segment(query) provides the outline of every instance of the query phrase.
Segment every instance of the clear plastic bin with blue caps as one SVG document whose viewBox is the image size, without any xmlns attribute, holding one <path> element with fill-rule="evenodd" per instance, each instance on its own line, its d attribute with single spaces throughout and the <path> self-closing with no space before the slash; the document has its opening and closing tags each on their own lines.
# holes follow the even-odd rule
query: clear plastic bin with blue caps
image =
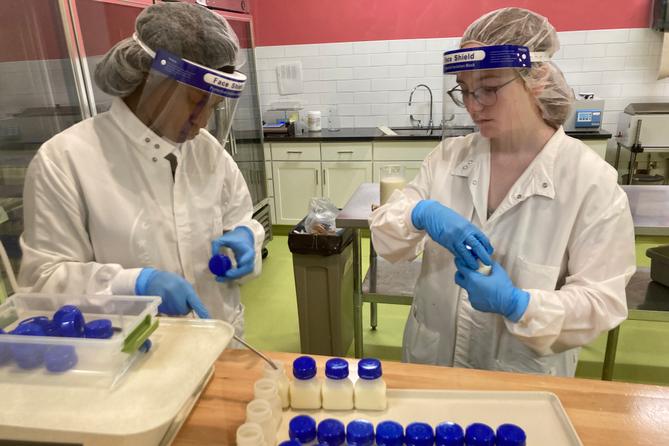
<svg viewBox="0 0 669 446">
<path fill-rule="evenodd" d="M 159 321 L 155 318 L 160 297 L 120 296 L 85 296 L 30 294 L 15 294 L 0 306 L 0 380 L 15 381 L 28 380 L 33 383 L 88 385 L 107 387 L 113 384 L 127 368 L 127 362 L 141 349 L 148 351 L 150 344 L 148 337 L 157 327 Z M 68 375 L 68 379 L 55 377 Z"/>
</svg>

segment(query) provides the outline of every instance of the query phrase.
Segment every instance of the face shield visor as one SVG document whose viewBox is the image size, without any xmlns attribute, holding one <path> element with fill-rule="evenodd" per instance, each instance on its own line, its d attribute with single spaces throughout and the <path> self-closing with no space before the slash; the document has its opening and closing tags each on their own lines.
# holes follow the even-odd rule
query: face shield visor
<svg viewBox="0 0 669 446">
<path fill-rule="evenodd" d="M 177 144 L 182 143 L 195 137 L 201 128 L 205 128 L 212 114 L 216 112 L 218 132 L 223 141 L 227 138 L 238 101 L 246 81 L 246 76 L 239 72 L 228 73 L 203 66 L 162 50 L 155 52 L 149 48 L 134 35 L 133 37 L 149 55 L 155 56 L 140 97 L 135 112 L 139 119 L 161 137 Z"/>
<path fill-rule="evenodd" d="M 443 112 L 443 139 L 461 134 L 462 125 L 473 123 L 484 136 L 489 137 L 508 128 L 508 123 L 500 123 L 499 116 L 514 116 L 507 107 L 504 114 L 494 108 L 499 105 L 499 96 L 513 82 L 522 82 L 521 71 L 530 69 L 532 63 L 549 61 L 548 54 L 541 52 L 530 52 L 527 47 L 514 45 L 498 45 L 494 46 L 476 46 L 445 52 L 443 62 L 444 83 Z M 523 106 L 515 103 L 504 103 L 505 107 Z"/>
</svg>

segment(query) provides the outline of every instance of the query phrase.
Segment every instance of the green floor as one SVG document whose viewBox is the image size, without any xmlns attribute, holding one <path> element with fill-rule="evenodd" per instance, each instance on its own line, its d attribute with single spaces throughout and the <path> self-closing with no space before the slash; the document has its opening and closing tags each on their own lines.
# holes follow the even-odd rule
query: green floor
<svg viewBox="0 0 669 446">
<path fill-rule="evenodd" d="M 265 259 L 261 277 L 242 286 L 242 297 L 246 310 L 246 337 L 249 342 L 263 350 L 295 352 L 300 352 L 299 332 L 291 253 L 288 249 L 286 236 L 278 235 L 268 246 L 270 255 Z M 633 321 L 628 321 L 623 324 L 620 334 L 614 380 L 669 385 L 669 323 Z M 378 305 L 378 330 L 372 331 L 369 325 L 369 305 L 365 303 L 363 313 L 363 325 L 366 356 L 373 356 L 388 360 L 399 360 L 401 356 L 401 344 L 404 325 L 409 307 L 397 305 Z M 600 378 L 606 336 L 602 335 L 596 341 L 582 349 L 576 376 L 586 378 Z M 669 242 L 668 238 L 639 237 L 637 241 L 637 257 L 640 266 L 648 266 L 648 260 L 645 256 L 645 248 Z M 367 270 L 368 242 L 363 239 L 363 271 Z"/>
</svg>

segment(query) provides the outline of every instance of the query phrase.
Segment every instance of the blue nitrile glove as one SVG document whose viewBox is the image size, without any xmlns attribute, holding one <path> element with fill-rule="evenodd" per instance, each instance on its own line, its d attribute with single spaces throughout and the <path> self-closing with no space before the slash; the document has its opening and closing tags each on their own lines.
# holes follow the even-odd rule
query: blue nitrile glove
<svg viewBox="0 0 669 446">
<path fill-rule="evenodd" d="M 161 313 L 174 316 L 188 314 L 192 309 L 200 318 L 204 319 L 209 318 L 209 313 L 198 297 L 191 284 L 182 277 L 176 274 L 151 268 L 143 268 L 136 281 L 135 290 L 135 295 L 158 296 L 162 297 L 162 302 L 158 309 Z"/>
<path fill-rule="evenodd" d="M 462 258 L 473 270 L 478 268 L 477 258 L 489 266 L 492 261 L 490 255 L 494 251 L 486 235 L 470 222 L 451 209 L 434 200 L 421 200 L 415 206 L 412 211 L 411 217 L 413 225 L 420 230 L 425 230 L 433 240 L 450 251 L 454 256 Z"/>
<path fill-rule="evenodd" d="M 236 267 L 227 271 L 224 276 L 217 276 L 216 280 L 220 282 L 224 282 L 240 278 L 253 272 L 255 263 L 255 249 L 253 232 L 247 227 L 240 226 L 231 231 L 227 232 L 212 242 L 212 255 L 219 254 L 221 247 L 227 247 L 233 250 L 236 261 Z"/>
<path fill-rule="evenodd" d="M 492 269 L 489 276 L 482 274 L 468 267 L 461 258 L 455 257 L 455 263 L 458 269 L 455 275 L 455 282 L 467 291 L 471 305 L 476 309 L 483 312 L 491 312 L 501 314 L 511 321 L 516 322 L 523 316 L 529 303 L 530 295 L 527 291 L 515 287 L 505 270 L 500 264 L 494 261 L 491 263 Z"/>
</svg>

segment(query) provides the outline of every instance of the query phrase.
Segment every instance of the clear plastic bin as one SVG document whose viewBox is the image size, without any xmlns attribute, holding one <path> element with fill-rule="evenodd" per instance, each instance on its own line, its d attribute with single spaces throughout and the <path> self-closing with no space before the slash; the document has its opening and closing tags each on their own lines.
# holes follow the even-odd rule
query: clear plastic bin
<svg viewBox="0 0 669 446">
<path fill-rule="evenodd" d="M 0 358 L 4 355 L 5 361 L 0 364 L 0 381 L 62 385 L 110 387 L 119 380 L 140 352 L 137 350 L 158 326 L 157 308 L 161 301 L 159 297 L 95 295 L 71 295 L 15 294 L 0 306 L 0 327 L 7 333 L 14 329 L 24 319 L 36 316 L 46 316 L 51 319 L 56 311 L 64 305 L 75 305 L 80 309 L 86 322 L 98 319 L 110 319 L 115 331 L 110 339 L 97 339 L 66 337 L 36 336 L 25 336 L 6 334 L 0 334 Z M 18 347 L 32 354 L 41 355 L 49 349 L 60 348 L 73 348 L 76 355 L 76 364 L 70 369 L 60 373 L 48 371 L 44 363 L 30 369 L 20 368 L 11 354 Z"/>
</svg>

